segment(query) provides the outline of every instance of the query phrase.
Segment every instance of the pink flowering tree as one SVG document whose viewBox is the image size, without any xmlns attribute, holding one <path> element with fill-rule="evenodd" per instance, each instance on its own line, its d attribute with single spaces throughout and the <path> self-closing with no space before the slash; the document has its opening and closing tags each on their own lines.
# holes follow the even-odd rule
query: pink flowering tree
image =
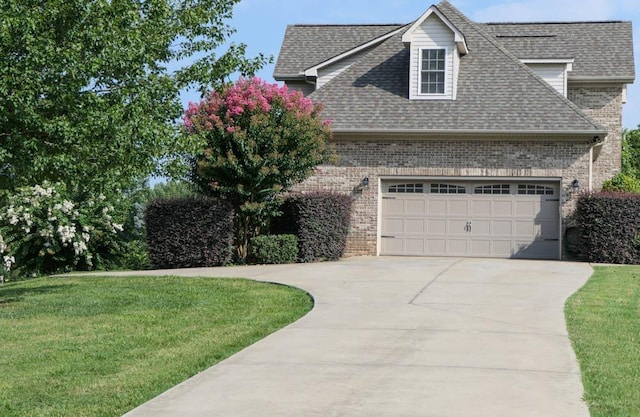
<svg viewBox="0 0 640 417">
<path fill-rule="evenodd" d="M 223 198 L 231 202 L 236 211 L 236 240 L 238 257 L 242 260 L 246 259 L 248 243 L 268 223 L 269 219 L 279 214 L 277 196 L 308 177 L 316 166 L 333 158 L 333 153 L 329 144 L 331 133 L 329 123 L 320 117 L 322 107 L 301 94 L 275 84 L 269 84 L 257 78 L 242 79 L 235 84 L 210 93 L 199 104 L 191 103 L 184 116 L 186 134 L 195 135 L 206 144 L 201 153 L 194 157 L 192 180 L 204 194 Z"/>
</svg>

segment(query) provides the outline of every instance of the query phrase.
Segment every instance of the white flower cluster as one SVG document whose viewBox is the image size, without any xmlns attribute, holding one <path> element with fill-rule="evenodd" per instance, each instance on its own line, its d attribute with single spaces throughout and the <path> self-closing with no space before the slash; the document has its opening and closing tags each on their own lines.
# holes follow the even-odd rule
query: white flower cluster
<svg viewBox="0 0 640 417">
<path fill-rule="evenodd" d="M 9 273 L 12 267 L 15 262 L 15 257 L 8 255 L 4 255 L 2 258 L 2 265 L 0 265 L 0 283 L 5 283 L 5 275 Z M 2 235 L 0 235 L 0 255 L 4 254 L 7 249 L 7 246 L 4 241 Z"/>
<path fill-rule="evenodd" d="M 7 206 L 0 208 L 0 231 L 11 244 L 5 244 L 5 239 L 0 235 L 0 256 L 6 253 L 0 265 L 0 273 L 7 272 L 15 263 L 15 258 L 10 254 L 34 252 L 38 253 L 39 258 L 63 254 L 60 259 L 67 259 L 74 264 L 66 267 L 76 265 L 81 259 L 90 267 L 93 256 L 89 244 L 93 233 L 100 232 L 118 233 L 123 231 L 123 225 L 113 221 L 114 206 L 106 202 L 106 197 L 101 194 L 97 197 L 79 202 L 64 198 L 65 190 L 64 185 L 46 183 L 21 189 L 9 199 Z M 20 250 L 17 245 L 30 245 L 28 250 Z M 69 252 L 72 247 L 73 252 Z"/>
</svg>

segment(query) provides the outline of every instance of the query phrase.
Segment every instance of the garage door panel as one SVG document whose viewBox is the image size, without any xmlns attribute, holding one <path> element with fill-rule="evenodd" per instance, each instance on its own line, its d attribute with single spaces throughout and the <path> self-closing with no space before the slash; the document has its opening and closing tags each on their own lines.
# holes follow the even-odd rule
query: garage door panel
<svg viewBox="0 0 640 417">
<path fill-rule="evenodd" d="M 382 234 L 385 235 L 401 234 L 404 230 L 404 219 L 400 218 L 386 218 L 382 224 Z"/>
<path fill-rule="evenodd" d="M 400 199 L 382 199 L 383 209 L 383 215 L 401 215 L 405 214 L 405 201 Z"/>
<path fill-rule="evenodd" d="M 447 184 L 430 185 L 426 180 L 421 186 L 424 192 L 407 191 L 403 193 L 399 191 L 384 196 L 383 201 L 381 234 L 396 239 L 382 239 L 381 253 L 392 255 L 473 256 L 486 257 L 507 257 L 557 259 L 559 255 L 560 201 L 556 197 L 558 186 L 548 182 L 541 185 L 531 184 L 524 186 L 517 182 L 467 181 L 454 181 Z"/>
<path fill-rule="evenodd" d="M 445 216 L 449 213 L 447 213 L 448 202 L 446 200 L 438 199 L 429 199 L 427 203 L 428 210 L 426 214 L 433 216 Z"/>
<path fill-rule="evenodd" d="M 409 234 L 418 234 L 423 235 L 425 232 L 425 225 L 426 219 L 407 219 L 404 224 L 404 233 Z"/>
<path fill-rule="evenodd" d="M 490 239 L 471 239 L 471 256 L 491 256 L 492 254 L 491 246 L 492 243 Z"/>
<path fill-rule="evenodd" d="M 516 217 L 524 217 L 531 218 L 536 216 L 540 209 L 540 205 L 539 202 L 532 201 L 528 201 L 516 201 L 515 204 L 515 213 L 514 213 Z"/>
<path fill-rule="evenodd" d="M 427 254 L 438 255 L 447 255 L 447 239 L 428 239 L 427 244 Z"/>
<path fill-rule="evenodd" d="M 404 248 L 406 253 L 410 255 L 422 255 L 425 251 L 425 243 L 424 239 L 404 239 Z"/>
<path fill-rule="evenodd" d="M 538 226 L 538 234 L 541 238 L 552 239 L 558 239 L 558 234 L 559 224 L 557 220 L 551 221 L 545 221 L 541 222 Z"/>
<path fill-rule="evenodd" d="M 409 215 L 422 215 L 426 214 L 426 201 L 423 199 L 418 200 L 410 199 L 411 200 L 406 200 L 405 205 L 405 213 Z"/>
<path fill-rule="evenodd" d="M 462 200 L 457 199 L 453 199 L 449 201 L 448 213 L 447 214 L 451 216 L 468 216 L 469 212 L 469 203 L 468 199 Z"/>
<path fill-rule="evenodd" d="M 492 255 L 498 257 L 511 257 L 513 244 L 511 240 L 504 240 L 492 239 Z"/>
<path fill-rule="evenodd" d="M 427 219 L 427 232 L 431 235 L 437 234 L 443 235 L 447 233 L 447 219 Z"/>
<path fill-rule="evenodd" d="M 513 220 L 493 220 L 492 229 L 492 234 L 498 236 L 509 236 L 513 235 Z"/>
<path fill-rule="evenodd" d="M 514 208 L 513 201 L 495 201 L 493 204 L 493 210 L 492 215 L 498 217 L 509 217 L 513 216 Z"/>
<path fill-rule="evenodd" d="M 447 233 L 450 235 L 465 235 L 468 233 L 467 228 L 468 220 L 453 219 L 447 221 Z"/>
<path fill-rule="evenodd" d="M 536 237 L 536 228 L 533 220 L 517 220 L 513 223 L 515 223 L 515 235 L 520 236 L 527 236 Z"/>
<path fill-rule="evenodd" d="M 447 243 L 447 254 L 452 255 L 459 255 L 463 256 L 468 255 L 469 251 L 468 249 L 469 243 L 467 239 L 449 239 Z"/>
<path fill-rule="evenodd" d="M 539 211 L 536 216 L 539 219 L 551 219 L 557 222 L 558 216 L 558 202 L 552 201 L 543 201 L 540 206 Z"/>
<path fill-rule="evenodd" d="M 383 237 L 381 240 L 382 248 L 383 253 L 393 255 L 399 255 L 403 254 L 403 244 L 402 239 L 387 238 Z"/>
<path fill-rule="evenodd" d="M 471 210 L 474 216 L 483 216 L 492 217 L 492 202 L 489 200 L 472 200 L 472 206 Z"/>
<path fill-rule="evenodd" d="M 492 230 L 492 221 L 489 219 L 485 219 L 481 220 L 474 220 L 471 224 L 471 230 L 474 235 L 487 235 L 491 234 Z"/>
</svg>

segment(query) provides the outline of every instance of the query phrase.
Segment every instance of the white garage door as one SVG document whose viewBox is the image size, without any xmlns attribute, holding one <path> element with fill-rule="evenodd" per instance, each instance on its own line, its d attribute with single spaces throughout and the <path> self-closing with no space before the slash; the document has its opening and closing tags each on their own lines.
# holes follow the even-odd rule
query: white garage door
<svg viewBox="0 0 640 417">
<path fill-rule="evenodd" d="M 559 183 L 547 182 L 500 182 L 390 181 L 383 184 L 382 206 L 381 255 L 501 257 L 506 258 L 560 259 L 559 241 Z"/>
</svg>

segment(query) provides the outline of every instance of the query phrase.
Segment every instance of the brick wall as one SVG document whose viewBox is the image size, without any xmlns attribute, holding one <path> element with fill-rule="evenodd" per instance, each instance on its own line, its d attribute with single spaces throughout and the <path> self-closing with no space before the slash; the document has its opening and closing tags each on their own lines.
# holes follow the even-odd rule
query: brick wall
<svg viewBox="0 0 640 417">
<path fill-rule="evenodd" d="M 621 170 L 622 108 L 622 99 L 623 85 L 597 86 L 591 86 L 569 85 L 568 92 L 568 98 L 573 102 L 595 121 L 601 124 L 609 133 L 604 144 L 594 149 L 593 177 L 593 190 L 599 190 L 604 180 L 609 179 Z"/>
<path fill-rule="evenodd" d="M 378 203 L 378 186 L 380 177 L 407 177 L 411 176 L 430 177 L 448 176 L 455 177 L 547 177 L 562 178 L 562 196 L 565 225 L 569 222 L 574 203 L 570 193 L 572 180 L 577 179 L 584 185 L 588 184 L 590 144 L 580 141 L 540 141 L 534 138 L 515 141 L 487 140 L 409 140 L 398 138 L 391 138 L 383 140 L 339 140 L 334 144 L 341 160 L 334 166 L 323 166 L 316 168 L 316 174 L 298 187 L 299 191 L 326 190 L 352 194 L 355 203 L 351 230 L 345 255 L 375 255 L 377 251 Z M 369 178 L 370 187 L 364 190 L 360 185 L 364 177 Z"/>
</svg>

